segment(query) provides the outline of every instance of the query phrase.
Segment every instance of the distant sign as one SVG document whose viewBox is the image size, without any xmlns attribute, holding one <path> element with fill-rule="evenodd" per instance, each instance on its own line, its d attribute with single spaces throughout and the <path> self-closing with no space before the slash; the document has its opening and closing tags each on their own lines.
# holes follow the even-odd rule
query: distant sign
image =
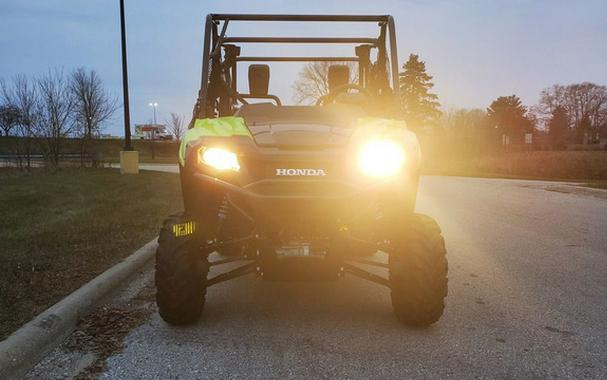
<svg viewBox="0 0 607 380">
<path fill-rule="evenodd" d="M 154 140 L 158 139 L 163 140 L 172 140 L 173 136 L 168 132 L 166 126 L 161 124 L 140 124 L 135 126 L 135 134 L 132 138 L 139 139 Z"/>
</svg>

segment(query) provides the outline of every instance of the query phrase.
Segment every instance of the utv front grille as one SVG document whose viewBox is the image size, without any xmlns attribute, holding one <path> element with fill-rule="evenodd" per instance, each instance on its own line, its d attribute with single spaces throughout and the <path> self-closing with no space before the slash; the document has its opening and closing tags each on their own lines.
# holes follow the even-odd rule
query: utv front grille
<svg viewBox="0 0 607 380">
<path fill-rule="evenodd" d="M 354 186 L 346 182 L 334 180 L 326 180 L 320 179 L 316 180 L 270 179 L 263 180 L 254 182 L 243 187 L 243 189 L 255 196 L 262 197 L 285 197 L 338 198 L 351 196 L 356 194 L 359 190 Z"/>
</svg>

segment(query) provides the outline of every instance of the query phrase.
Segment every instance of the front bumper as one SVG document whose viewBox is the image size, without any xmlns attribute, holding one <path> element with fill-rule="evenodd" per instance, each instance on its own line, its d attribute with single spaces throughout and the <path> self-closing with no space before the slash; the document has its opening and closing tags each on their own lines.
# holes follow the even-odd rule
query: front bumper
<svg viewBox="0 0 607 380">
<path fill-rule="evenodd" d="M 336 200 L 352 198 L 386 186 L 389 183 L 386 181 L 365 186 L 358 186 L 344 181 L 334 180 L 293 180 L 263 179 L 248 184 L 241 187 L 226 181 L 210 175 L 202 173 L 195 173 L 193 176 L 203 183 L 209 186 L 218 187 L 230 193 L 239 195 L 254 200 L 288 201 L 307 200 Z M 297 191 L 290 191 L 294 188 L 298 188 Z"/>
<path fill-rule="evenodd" d="M 355 226 L 368 227 L 378 216 L 379 204 L 395 198 L 408 199 L 408 191 L 418 185 L 398 186 L 391 180 L 370 182 L 366 184 L 355 184 L 344 181 L 328 179 L 263 179 L 240 186 L 207 174 L 198 172 L 194 174 L 195 188 L 199 195 L 205 214 L 211 214 L 209 218 L 211 224 L 219 202 L 229 202 L 231 210 L 230 218 L 237 218 L 250 225 L 255 232 L 270 238 L 286 235 L 290 238 L 316 238 L 322 236 L 332 236 Z"/>
<path fill-rule="evenodd" d="M 368 226 L 372 224 L 371 218 L 376 218 L 379 203 L 383 203 L 393 210 L 403 213 L 413 210 L 417 185 L 417 171 L 404 169 L 401 175 L 385 179 L 369 178 L 358 173 L 351 163 L 353 153 L 346 150 L 308 152 L 265 150 L 245 142 L 241 145 L 235 145 L 237 140 L 214 140 L 214 144 L 238 152 L 241 168 L 239 172 L 218 172 L 209 167 L 197 164 L 196 147 L 189 149 L 186 166 L 181 168 L 182 184 L 186 209 L 199 217 L 211 232 L 218 231 L 218 213 L 223 204 L 229 201 L 231 212 L 229 219 L 247 224 L 253 232 L 269 237 L 280 235 L 286 230 L 290 230 L 292 235 L 330 235 L 351 225 L 363 223 Z M 327 174 L 319 177 L 293 176 L 278 176 L 277 169 L 284 168 L 323 168 Z"/>
</svg>

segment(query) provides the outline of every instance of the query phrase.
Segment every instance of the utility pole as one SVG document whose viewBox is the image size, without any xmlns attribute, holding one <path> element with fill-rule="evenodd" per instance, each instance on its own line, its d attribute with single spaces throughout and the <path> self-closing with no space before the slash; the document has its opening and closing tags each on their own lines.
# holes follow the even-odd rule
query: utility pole
<svg viewBox="0 0 607 380">
<path fill-rule="evenodd" d="M 128 79 L 127 53 L 126 40 L 126 32 L 124 8 L 124 0 L 120 0 L 120 14 L 121 36 L 122 65 L 123 93 L 124 115 L 125 141 L 124 151 L 129 151 L 133 150 L 131 143 L 130 118 L 129 102 Z"/>
<path fill-rule="evenodd" d="M 125 143 L 124 150 L 120 152 L 121 173 L 138 173 L 138 152 L 133 149 L 131 142 L 130 117 L 129 102 L 128 80 L 127 57 L 126 34 L 124 4 L 124 0 L 120 0 L 120 16 L 121 38 L 122 73 L 123 85 L 123 100 L 124 122 Z"/>
</svg>

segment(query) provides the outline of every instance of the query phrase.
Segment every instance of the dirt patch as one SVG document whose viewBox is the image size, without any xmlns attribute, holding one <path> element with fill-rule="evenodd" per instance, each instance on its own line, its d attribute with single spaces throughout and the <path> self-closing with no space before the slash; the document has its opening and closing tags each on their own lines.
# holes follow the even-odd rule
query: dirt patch
<svg viewBox="0 0 607 380">
<path fill-rule="evenodd" d="M 77 328 L 64 345 L 65 350 L 74 352 L 89 353 L 95 355 L 95 360 L 79 372 L 74 379 L 94 379 L 106 369 L 106 359 L 122 351 L 124 347 L 124 339 L 130 331 L 144 323 L 153 311 L 150 305 L 154 298 L 154 290 L 153 286 L 147 286 L 132 299 L 130 304 L 120 307 L 108 306 L 100 308 L 80 321 Z"/>
</svg>

